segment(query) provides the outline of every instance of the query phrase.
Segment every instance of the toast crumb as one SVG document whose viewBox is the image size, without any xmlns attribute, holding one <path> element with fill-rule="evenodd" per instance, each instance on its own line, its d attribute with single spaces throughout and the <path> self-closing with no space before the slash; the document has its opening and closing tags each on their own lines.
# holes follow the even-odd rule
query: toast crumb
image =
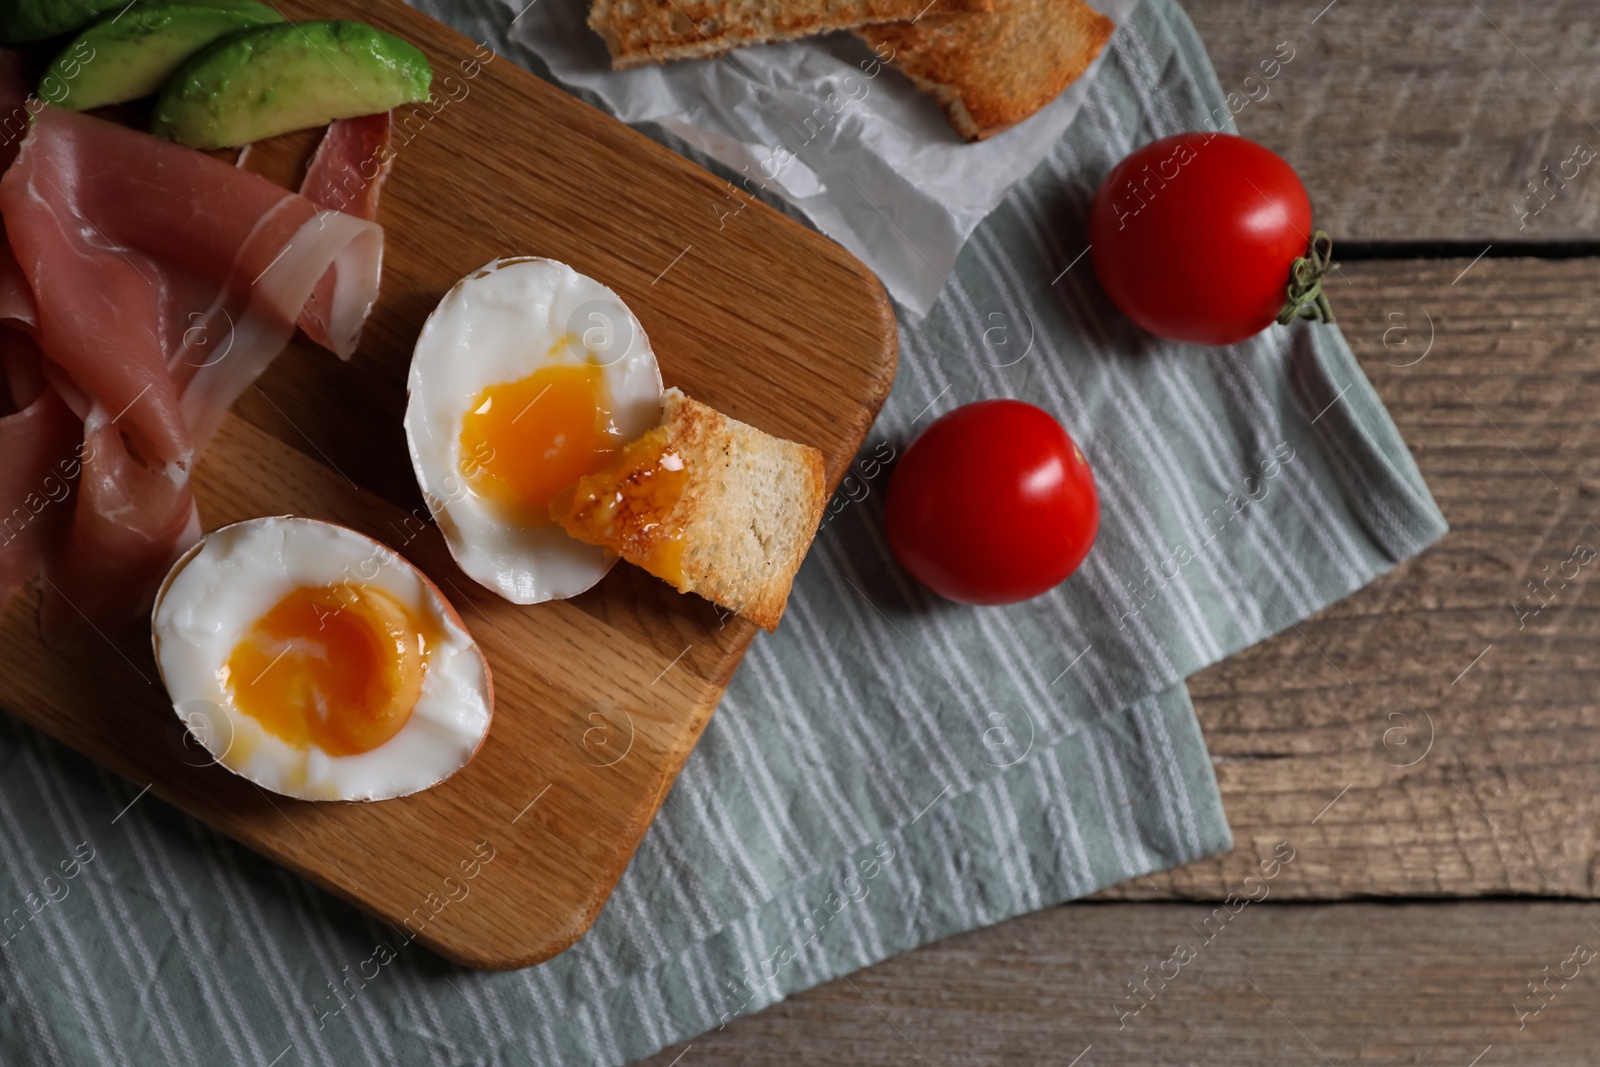
<svg viewBox="0 0 1600 1067">
<path fill-rule="evenodd" d="M 939 100 L 956 130 L 971 141 L 983 140 L 1016 125 L 1044 108 L 1085 71 L 1106 44 L 1114 27 L 1113 21 L 1080 0 L 995 0 L 993 14 L 932 13 L 921 19 L 860 27 L 856 34 L 880 51 L 885 44 L 893 50 L 890 63 Z"/>
<path fill-rule="evenodd" d="M 992 11 L 994 0 L 740 0 L 593 0 L 587 25 L 606 41 L 615 69 L 624 69 L 654 62 L 712 56 L 742 46 L 796 38 L 894 20 L 913 20 L 939 12 Z"/>
<path fill-rule="evenodd" d="M 720 413 L 673 388 L 664 392 L 662 423 L 626 447 L 607 468 L 587 476 L 551 504 L 551 516 L 578 540 L 605 547 L 684 592 L 694 592 L 773 631 L 781 618 L 794 577 L 817 530 L 826 501 L 823 457 L 817 449 L 774 437 Z"/>
</svg>

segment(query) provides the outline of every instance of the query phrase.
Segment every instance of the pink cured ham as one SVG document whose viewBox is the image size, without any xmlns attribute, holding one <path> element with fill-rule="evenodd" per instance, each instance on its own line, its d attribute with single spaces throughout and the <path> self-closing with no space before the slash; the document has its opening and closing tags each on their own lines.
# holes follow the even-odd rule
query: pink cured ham
<svg viewBox="0 0 1600 1067">
<path fill-rule="evenodd" d="M 319 207 L 339 211 L 372 221 L 376 219 L 380 191 L 395 155 L 391 142 L 391 113 L 383 112 L 359 117 L 335 120 L 331 123 L 310 162 L 299 192 Z"/>
<path fill-rule="evenodd" d="M 391 117 L 390 112 L 332 121 L 310 163 L 299 192 L 319 208 L 338 211 L 371 221 L 376 220 L 379 192 L 395 155 L 390 143 Z M 335 268 L 323 276 L 301 314 L 298 325 L 313 342 L 336 353 L 341 359 L 349 359 L 356 349 L 368 309 L 358 309 L 351 295 L 340 290 L 352 283 Z"/>
<path fill-rule="evenodd" d="M 0 424 L 0 498 L 7 506 L 0 518 L 0 605 L 9 593 L 34 576 L 47 547 L 59 535 L 67 513 L 64 505 L 81 465 L 77 447 L 83 440 L 81 424 L 44 380 L 39 353 L 30 338 L 22 331 L 0 326 Z"/>
<path fill-rule="evenodd" d="M 75 468 L 57 469 L 58 462 L 70 463 L 74 444 L 81 439 L 81 426 L 44 379 L 43 360 L 29 333 L 36 320 L 32 294 L 0 228 L 0 455 L 5 458 L 0 464 L 0 607 L 17 587 L 34 576 L 50 539 L 59 533 L 64 510 L 60 505 L 70 493 Z M 0 171 L 9 166 L 19 150 L 29 120 L 28 93 L 19 54 L 0 49 Z"/>
<path fill-rule="evenodd" d="M 203 154 L 93 117 L 41 106 L 14 162 L 0 179 L 0 216 L 11 256 L 0 267 L 0 334 L 26 336 L 55 399 L 36 420 L 57 422 L 64 407 L 74 415 L 76 444 L 58 464 L 81 452 L 76 489 L 69 500 L 51 504 L 65 532 L 51 539 L 43 554 L 42 628 L 49 640 L 123 628 L 142 614 L 169 563 L 199 532 L 188 481 L 194 462 L 236 398 L 283 348 L 315 286 L 333 269 L 340 274 L 343 301 L 363 315 L 376 299 L 383 231 L 371 222 L 319 208 L 308 199 Z M 9 476 L 0 486 L 0 515 L 18 503 Z M 7 357 L 26 377 L 27 353 Z M 0 431 L 33 408 L 0 419 Z"/>
</svg>

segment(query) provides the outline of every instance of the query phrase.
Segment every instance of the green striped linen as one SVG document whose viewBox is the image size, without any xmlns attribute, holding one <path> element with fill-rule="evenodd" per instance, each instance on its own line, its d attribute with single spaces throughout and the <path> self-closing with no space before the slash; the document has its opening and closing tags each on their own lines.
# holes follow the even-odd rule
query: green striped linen
<svg viewBox="0 0 1600 1067">
<path fill-rule="evenodd" d="M 1231 847 L 1217 789 L 1183 678 L 1350 593 L 1438 538 L 1446 527 L 1393 425 L 1336 329 L 1299 324 L 1220 351 L 1160 343 L 1135 331 L 1101 296 L 1083 252 L 1086 205 L 1097 182 L 1133 145 L 1200 124 L 1224 99 L 1191 25 L 1171 0 L 1147 0 L 1117 35 L 1083 112 L 1050 157 L 973 236 L 936 310 L 903 330 L 901 374 L 850 483 L 800 574 L 783 628 L 759 639 L 594 930 L 556 961 L 516 973 L 476 973 L 447 964 L 363 915 L 150 797 L 122 813 L 138 790 L 9 718 L 0 730 L 0 916 L 24 909 L 0 945 L 0 1062 L 10 1064 L 620 1064 L 895 953 Z M 943 410 L 994 395 L 1022 397 L 1055 413 L 1091 457 L 1104 503 L 1100 538 L 1084 569 L 1051 594 L 1014 607 L 973 609 L 936 601 L 894 566 L 879 533 L 886 458 Z M 484 6 L 434 12 L 507 50 L 503 9 Z M 46 902 L 41 886 L 65 862 L 75 871 L 62 897 Z"/>
</svg>

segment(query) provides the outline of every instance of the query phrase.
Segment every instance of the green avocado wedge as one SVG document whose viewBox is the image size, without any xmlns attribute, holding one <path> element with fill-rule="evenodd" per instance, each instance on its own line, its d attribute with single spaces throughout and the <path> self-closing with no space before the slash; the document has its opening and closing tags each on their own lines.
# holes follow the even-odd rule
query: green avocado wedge
<svg viewBox="0 0 1600 1067">
<path fill-rule="evenodd" d="M 155 104 L 151 132 L 191 147 L 205 149 L 236 147 L 294 130 L 319 126 L 336 119 L 387 111 L 404 104 L 428 99 L 433 71 L 424 55 L 411 44 L 366 24 L 350 21 L 314 21 L 259 26 L 224 37 L 194 55 L 174 73 Z"/>
<path fill-rule="evenodd" d="M 39 95 L 57 105 L 80 111 L 152 95 L 160 91 L 183 62 L 222 36 L 263 24 L 284 23 L 284 17 L 271 7 L 255 0 L 141 0 L 137 4 L 90 26 L 63 50 L 41 77 Z"/>
<path fill-rule="evenodd" d="M 15 44 L 39 40 L 70 31 L 76 31 L 103 14 L 123 8 L 129 0 L 0 0 L 0 44 Z"/>
</svg>

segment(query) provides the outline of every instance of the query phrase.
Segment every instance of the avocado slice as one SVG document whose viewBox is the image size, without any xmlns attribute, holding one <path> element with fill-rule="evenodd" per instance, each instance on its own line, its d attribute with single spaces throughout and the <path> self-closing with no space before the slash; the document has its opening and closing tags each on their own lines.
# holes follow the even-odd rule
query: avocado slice
<svg viewBox="0 0 1600 1067">
<path fill-rule="evenodd" d="M 198 149 L 235 147 L 293 130 L 319 126 L 335 119 L 382 112 L 428 99 L 433 71 L 422 52 L 402 39 L 355 21 L 312 21 L 258 26 L 221 38 L 190 58 L 175 72 L 156 102 L 151 127 L 153 133 Z"/>
<path fill-rule="evenodd" d="M 14 44 L 38 40 L 81 28 L 102 14 L 123 8 L 128 0 L 0 0 L 0 44 Z"/>
<path fill-rule="evenodd" d="M 134 6 L 93 24 L 67 46 L 45 72 L 40 81 L 40 96 L 58 105 L 75 110 L 84 110 L 157 94 L 185 60 L 222 36 L 258 25 L 285 22 L 285 18 L 274 9 L 256 0 L 142 0 Z"/>
</svg>

